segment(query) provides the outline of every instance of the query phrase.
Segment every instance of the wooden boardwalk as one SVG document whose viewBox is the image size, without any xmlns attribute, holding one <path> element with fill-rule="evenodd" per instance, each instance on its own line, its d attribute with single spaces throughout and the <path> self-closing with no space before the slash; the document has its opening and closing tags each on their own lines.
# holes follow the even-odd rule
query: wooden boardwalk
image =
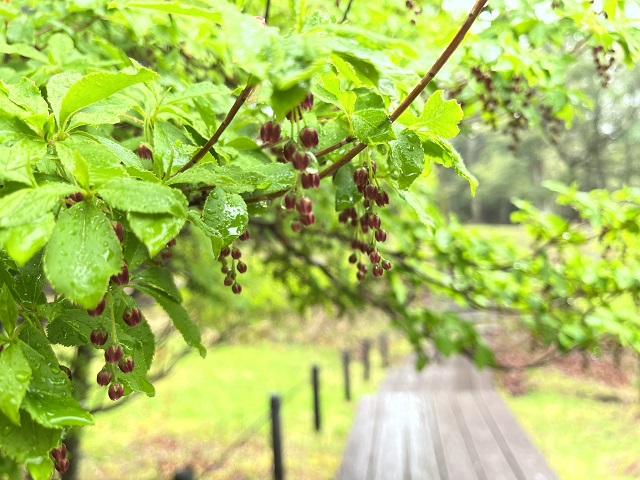
<svg viewBox="0 0 640 480">
<path fill-rule="evenodd" d="M 494 391 L 490 372 L 476 370 L 467 359 L 460 357 L 429 365 L 423 372 L 416 372 L 413 360 L 391 370 L 377 393 L 365 397 L 360 401 L 337 480 L 549 480 L 557 478 L 510 412 L 500 396 Z"/>
</svg>

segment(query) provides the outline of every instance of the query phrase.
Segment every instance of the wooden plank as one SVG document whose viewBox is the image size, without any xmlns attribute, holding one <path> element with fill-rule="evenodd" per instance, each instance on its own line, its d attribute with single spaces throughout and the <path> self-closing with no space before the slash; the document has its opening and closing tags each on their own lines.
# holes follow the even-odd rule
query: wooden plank
<svg viewBox="0 0 640 480">
<path fill-rule="evenodd" d="M 431 403 L 427 396 L 411 394 L 408 398 L 407 412 L 406 416 L 408 423 L 405 429 L 407 437 L 407 450 L 409 455 L 407 469 L 410 478 L 414 480 L 437 480 L 441 479 L 434 441 L 435 437 L 433 416 Z"/>
<path fill-rule="evenodd" d="M 482 391 L 481 396 L 476 396 L 476 400 L 488 423 L 494 431 L 495 436 L 520 479 L 525 480 L 556 480 L 557 476 L 549 466 L 542 455 L 533 444 L 525 432 L 511 413 L 503 400 L 495 391 Z"/>
<path fill-rule="evenodd" d="M 376 415 L 377 400 L 377 396 L 365 396 L 359 401 L 356 416 L 347 441 L 347 446 L 344 452 L 341 466 L 337 476 L 337 480 L 364 480 L 368 478 L 368 473 L 369 465 L 372 454 L 373 443 L 378 419 Z"/>
<path fill-rule="evenodd" d="M 473 448 L 477 454 L 485 478 L 489 480 L 518 480 L 495 438 L 491 429 L 486 422 L 473 397 L 478 392 L 460 392 L 454 395 L 459 409 L 456 413 L 461 424 L 461 428 L 469 449 Z"/>
<path fill-rule="evenodd" d="M 460 428 L 453 410 L 450 405 L 451 399 L 451 394 L 431 395 L 435 419 L 435 423 L 439 439 L 436 439 L 436 445 L 440 443 L 440 450 L 444 453 L 440 459 L 441 464 L 440 468 L 441 478 L 444 480 L 493 480 L 487 479 L 483 476 L 478 476 L 472 458 L 473 452 L 469 451 L 461 433 Z M 438 456 L 438 447 L 436 447 L 436 453 Z"/>
<path fill-rule="evenodd" d="M 376 417 L 378 426 L 374 440 L 375 444 L 374 453 L 371 459 L 370 470 L 367 479 L 376 480 L 400 479 L 411 480 L 405 474 L 406 459 L 408 447 L 405 436 L 405 428 L 411 420 L 407 415 L 408 397 L 404 394 L 387 394 L 378 396 L 379 408 Z"/>
</svg>

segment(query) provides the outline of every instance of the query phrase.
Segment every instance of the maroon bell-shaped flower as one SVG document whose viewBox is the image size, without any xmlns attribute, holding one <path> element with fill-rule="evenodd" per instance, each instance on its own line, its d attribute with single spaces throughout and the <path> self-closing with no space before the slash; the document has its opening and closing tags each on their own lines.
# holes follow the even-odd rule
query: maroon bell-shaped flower
<svg viewBox="0 0 640 480">
<path fill-rule="evenodd" d="M 296 206 L 298 211 L 301 215 L 307 215 L 312 212 L 313 207 L 313 203 L 311 199 L 307 197 L 301 197 L 298 201 Z"/>
<path fill-rule="evenodd" d="M 59 473 L 63 474 L 67 472 L 69 468 L 70 463 L 68 459 L 64 458 L 66 459 L 64 459 L 60 461 L 55 461 L 55 468 Z"/>
<path fill-rule="evenodd" d="M 91 332 L 90 337 L 91 342 L 94 346 L 99 347 L 103 346 L 107 341 L 109 336 L 107 332 L 100 329 L 96 329 Z"/>
<path fill-rule="evenodd" d="M 109 388 L 108 393 L 109 397 L 112 401 L 116 401 L 122 397 L 124 392 L 124 388 L 122 384 L 118 383 L 113 383 Z"/>
<path fill-rule="evenodd" d="M 127 309 L 123 314 L 123 319 L 126 324 L 131 327 L 137 326 L 141 321 L 141 315 L 140 310 L 134 307 L 135 308 Z"/>
<path fill-rule="evenodd" d="M 314 98 L 313 94 L 309 92 L 301 103 L 300 105 L 303 109 L 307 110 L 311 110 L 313 106 L 314 102 Z"/>
<path fill-rule="evenodd" d="M 115 232 L 120 243 L 123 243 L 124 239 L 123 232 L 123 227 L 121 223 L 120 222 L 116 222 L 113 228 Z"/>
<path fill-rule="evenodd" d="M 137 148 L 137 153 L 140 158 L 147 159 L 151 159 L 152 157 L 152 153 L 150 149 L 145 145 L 144 144 L 140 144 Z"/>
<path fill-rule="evenodd" d="M 104 311 L 106 304 L 105 299 L 103 298 L 94 309 L 91 309 L 87 310 L 87 313 L 94 318 L 100 316 Z"/>
<path fill-rule="evenodd" d="M 106 386 L 110 384 L 113 378 L 113 377 L 112 373 L 104 369 L 97 374 L 97 381 L 98 385 L 102 386 Z"/>
<path fill-rule="evenodd" d="M 319 143 L 318 133 L 317 130 L 307 127 L 300 132 L 300 138 L 301 142 L 304 147 L 309 149 L 313 149 L 317 147 Z"/>
<path fill-rule="evenodd" d="M 123 351 L 120 345 L 115 346 L 111 344 L 105 352 L 105 360 L 109 363 L 115 364 L 119 362 L 123 356 Z"/>
<path fill-rule="evenodd" d="M 127 285 L 129 282 L 129 271 L 127 265 L 125 264 L 122 269 L 120 273 L 117 274 L 112 276 L 110 280 L 113 284 L 121 286 Z"/>
<path fill-rule="evenodd" d="M 66 457 L 67 451 L 66 446 L 63 442 L 60 447 L 61 448 L 56 448 L 52 449 L 50 453 L 53 458 L 57 461 L 61 461 L 65 459 Z"/>
<path fill-rule="evenodd" d="M 134 361 L 132 358 L 123 358 L 118 364 L 118 366 L 123 373 L 129 373 L 133 371 L 135 366 Z"/>
</svg>

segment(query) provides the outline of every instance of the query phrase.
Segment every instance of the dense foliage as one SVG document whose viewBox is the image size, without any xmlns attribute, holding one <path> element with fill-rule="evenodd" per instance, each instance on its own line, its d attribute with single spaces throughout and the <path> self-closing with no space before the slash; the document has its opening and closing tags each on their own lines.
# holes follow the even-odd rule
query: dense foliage
<svg viewBox="0 0 640 480">
<path fill-rule="evenodd" d="M 206 355 L 198 327 L 188 315 L 170 269 L 174 239 L 180 235 L 206 236 L 211 257 L 221 262 L 205 286 L 200 271 L 189 280 L 201 289 L 242 293 L 241 276 L 251 274 L 250 250 L 287 286 L 297 306 L 334 305 L 345 311 L 366 303 L 385 311 L 408 335 L 424 362 L 424 342 L 430 338 L 442 352 L 465 351 L 480 364 L 493 363 L 491 352 L 473 325 L 452 314 L 436 314 L 416 298 L 427 284 L 473 306 L 519 312 L 539 343 L 560 349 L 591 348 L 607 336 L 640 351 L 637 327 L 631 316 L 637 302 L 637 268 L 631 240 L 638 229 L 638 197 L 635 191 L 585 193 L 563 189 L 562 198 L 585 224 L 577 225 L 521 202 L 518 218 L 534 232 L 528 256 L 502 242 L 484 241 L 441 219 L 429 201 L 434 195 L 429 173 L 435 163 L 452 169 L 475 189 L 478 184 L 451 143 L 465 114 L 498 125 L 506 115 L 513 134 L 531 123 L 556 132 L 584 99 L 564 86 L 576 44 L 594 48 L 604 82 L 614 54 L 631 64 L 638 54 L 636 29 L 629 27 L 616 2 L 606 1 L 603 11 L 582 2 L 491 2 L 437 82 L 429 83 L 442 64 L 425 76 L 426 95 L 404 99 L 449 42 L 466 14 L 448 10 L 445 3 L 384 2 L 380 6 L 338 5 L 319 9 L 309 1 L 273 2 L 266 24 L 255 2 L 73 1 L 65 2 L 0 2 L 0 52 L 5 56 L 0 72 L 0 285 L 0 472 L 13 479 L 23 464 L 36 480 L 70 468 L 63 440 L 69 429 L 93 423 L 67 366 L 60 365 L 56 345 L 97 349 L 105 360 L 94 374 L 112 401 L 134 392 L 155 395 L 147 374 L 154 358 L 154 333 L 132 294 L 138 292 L 153 298 L 167 313 L 187 343 Z M 373 33 L 368 25 L 383 20 L 384 33 Z M 466 23 L 469 27 L 485 2 L 479 1 Z M 180 267 L 198 272 L 196 258 Z"/>
</svg>

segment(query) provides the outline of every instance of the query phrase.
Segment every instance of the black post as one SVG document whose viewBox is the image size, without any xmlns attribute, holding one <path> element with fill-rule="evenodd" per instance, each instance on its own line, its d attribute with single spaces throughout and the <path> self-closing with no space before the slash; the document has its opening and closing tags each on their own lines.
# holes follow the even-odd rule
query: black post
<svg viewBox="0 0 640 480">
<path fill-rule="evenodd" d="M 362 343 L 362 351 L 363 373 L 363 377 L 366 382 L 370 379 L 370 351 L 371 343 L 368 339 L 364 339 Z"/>
<path fill-rule="evenodd" d="M 284 480 L 284 472 L 282 454 L 282 443 L 281 420 L 280 414 L 281 398 L 278 394 L 273 394 L 270 398 L 271 421 L 272 433 L 273 465 L 273 476 L 274 480 Z"/>
<path fill-rule="evenodd" d="M 312 384 L 313 392 L 314 414 L 314 423 L 315 431 L 319 432 L 321 428 L 320 403 L 319 372 L 319 368 L 317 365 L 313 365 L 312 370 Z"/>
<path fill-rule="evenodd" d="M 389 351 L 388 336 L 385 332 L 379 335 L 379 348 L 380 354 L 382 361 L 382 367 L 386 369 L 389 365 Z"/>
<path fill-rule="evenodd" d="M 350 378 L 350 354 L 348 350 L 343 350 L 342 353 L 343 372 L 344 376 L 345 400 L 347 401 L 351 401 Z"/>
</svg>

